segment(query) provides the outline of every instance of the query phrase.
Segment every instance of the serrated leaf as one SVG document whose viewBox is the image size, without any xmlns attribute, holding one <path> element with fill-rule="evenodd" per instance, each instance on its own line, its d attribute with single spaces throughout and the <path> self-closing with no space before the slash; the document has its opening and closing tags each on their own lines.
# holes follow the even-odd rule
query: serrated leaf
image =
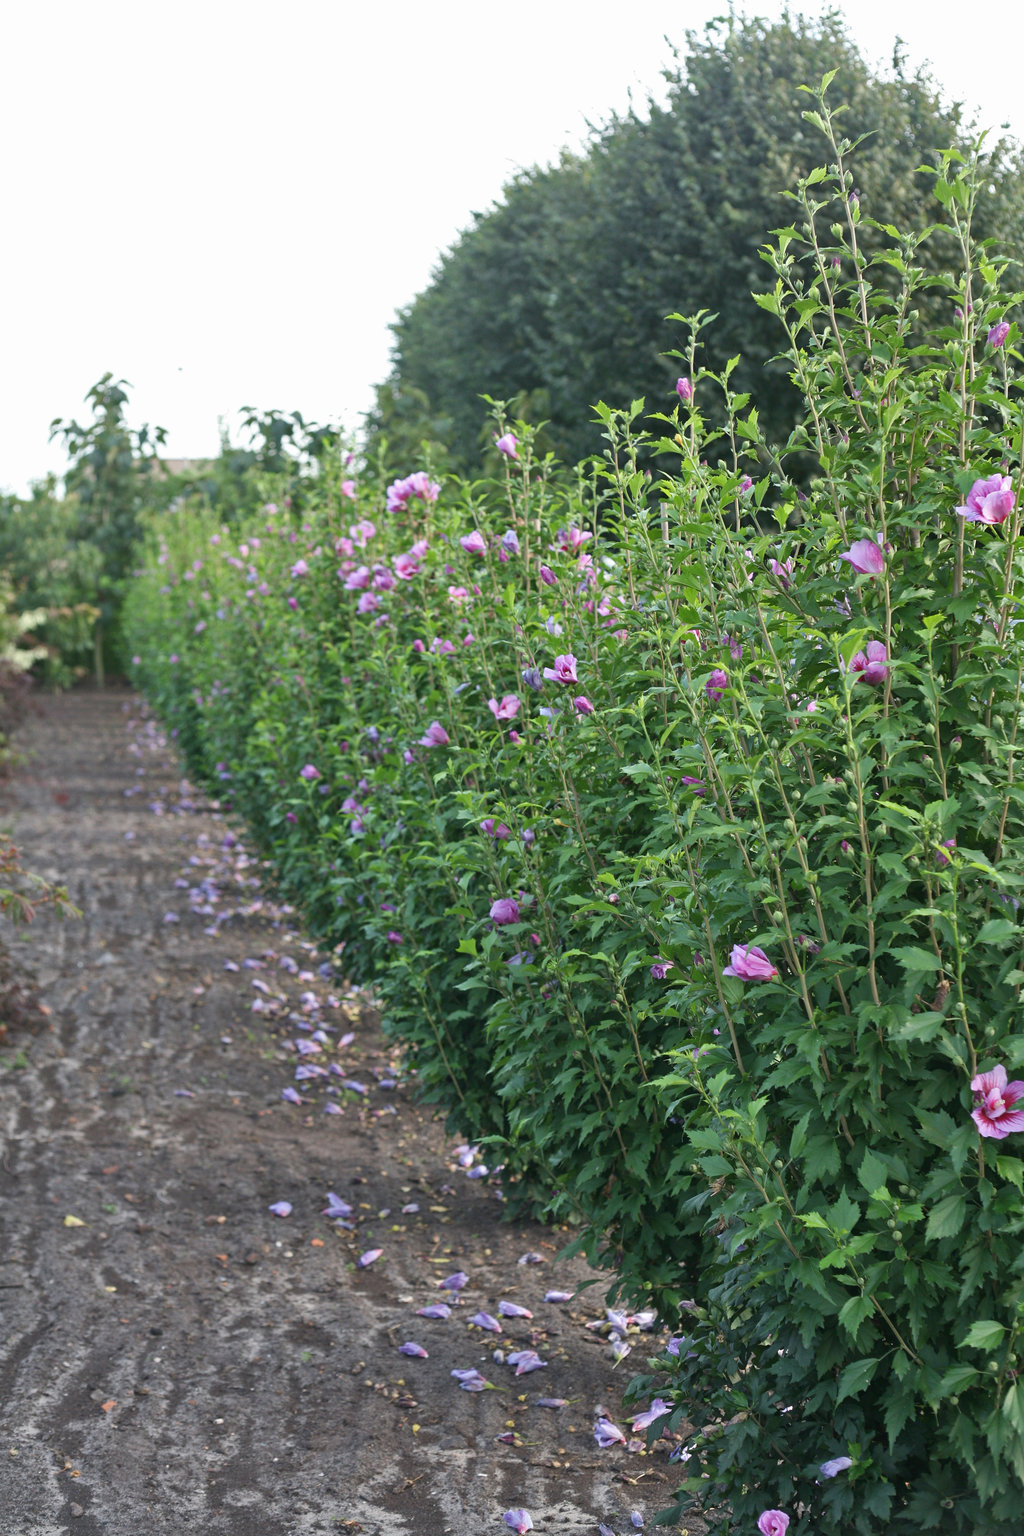
<svg viewBox="0 0 1024 1536">
<path fill-rule="evenodd" d="M 997 944 L 1020 935 L 1020 930 L 1016 924 L 1005 918 L 993 918 L 984 923 L 974 938 L 974 943 Z"/>
<path fill-rule="evenodd" d="M 845 1367 L 840 1375 L 836 1400 L 837 1407 L 846 1397 L 854 1397 L 864 1390 L 871 1380 L 880 1362 L 879 1357 L 868 1357 L 853 1362 Z"/>
<path fill-rule="evenodd" d="M 1019 1435 L 1024 1435 L 1024 1388 L 1020 1383 L 1015 1381 L 1006 1392 L 1001 1405 L 1001 1411 L 1004 1416 Z"/>
<path fill-rule="evenodd" d="M 871 1151 L 867 1150 L 858 1171 L 858 1178 L 861 1185 L 869 1194 L 874 1195 L 875 1191 L 883 1189 L 886 1183 L 887 1175 L 887 1169 L 878 1157 Z"/>
<path fill-rule="evenodd" d="M 927 1043 L 935 1039 L 946 1025 L 946 1015 L 931 1011 L 913 1015 L 894 1032 L 893 1038 L 902 1041 Z"/>
<path fill-rule="evenodd" d="M 957 1124 L 947 1112 L 942 1110 L 932 1111 L 916 1108 L 916 1113 L 921 1125 L 922 1134 L 927 1141 L 943 1150 L 947 1149 L 958 1128 Z"/>
<path fill-rule="evenodd" d="M 980 1378 L 981 1374 L 976 1367 L 960 1364 L 951 1367 L 945 1372 L 939 1385 L 939 1397 L 955 1395 Z"/>
<path fill-rule="evenodd" d="M 1024 1163 L 1019 1159 L 1006 1156 L 996 1156 L 995 1161 L 996 1169 L 1000 1176 L 1013 1184 L 1020 1190 L 1024 1191 Z"/>
<path fill-rule="evenodd" d="M 873 1312 L 873 1306 L 869 1297 L 862 1295 L 856 1295 L 849 1298 L 840 1310 L 838 1317 L 840 1323 L 854 1339 L 862 1324 Z"/>
<path fill-rule="evenodd" d="M 990 1350 L 998 1347 L 1006 1331 L 1005 1326 L 994 1320 L 984 1319 L 973 1322 L 962 1342 L 961 1347 L 970 1347 L 986 1350 Z"/>
<path fill-rule="evenodd" d="M 803 1150 L 807 1137 L 807 1129 L 810 1116 L 810 1110 L 803 1115 L 794 1128 L 791 1137 L 789 1152 L 790 1159 L 796 1159 Z"/>
<path fill-rule="evenodd" d="M 834 1227 L 839 1232 L 852 1233 L 858 1223 L 861 1213 L 860 1207 L 844 1189 L 829 1210 L 829 1216 Z"/>
<path fill-rule="evenodd" d="M 966 1198 L 961 1194 L 953 1194 L 938 1202 L 933 1208 L 929 1216 L 926 1231 L 926 1238 L 931 1241 L 956 1235 L 963 1225 L 967 1212 Z"/>
<path fill-rule="evenodd" d="M 889 1442 L 890 1453 L 901 1430 L 913 1416 L 915 1411 L 914 1394 L 905 1390 L 889 1403 L 884 1416 L 885 1427 Z"/>
<path fill-rule="evenodd" d="M 939 971 L 940 967 L 940 962 L 937 956 L 932 952 L 916 946 L 900 946 L 891 951 L 892 955 L 909 971 L 922 973 Z"/>
</svg>

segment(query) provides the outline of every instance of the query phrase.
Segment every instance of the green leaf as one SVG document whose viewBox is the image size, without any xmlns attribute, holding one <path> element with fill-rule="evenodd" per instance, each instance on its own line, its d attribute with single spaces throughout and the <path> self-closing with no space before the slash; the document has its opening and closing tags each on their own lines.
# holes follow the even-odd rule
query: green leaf
<svg viewBox="0 0 1024 1536">
<path fill-rule="evenodd" d="M 887 1169 L 878 1157 L 871 1151 L 867 1150 L 858 1171 L 858 1178 L 861 1185 L 869 1194 L 874 1195 L 876 1191 L 884 1190 L 887 1177 Z"/>
<path fill-rule="evenodd" d="M 840 643 L 839 649 L 844 666 L 848 669 L 849 663 L 853 656 L 861 649 L 866 640 L 870 638 L 871 632 L 867 629 L 856 629 L 846 633 Z"/>
<path fill-rule="evenodd" d="M 944 1151 L 948 1149 L 951 1140 L 958 1129 L 958 1125 L 946 1111 L 941 1110 L 931 1111 L 916 1107 L 915 1112 L 921 1124 L 922 1134 L 927 1141 Z"/>
<path fill-rule="evenodd" d="M 848 1397 L 858 1396 L 870 1382 L 880 1362 L 880 1357 L 867 1357 L 853 1362 L 845 1367 L 840 1375 L 836 1402 L 837 1406 Z"/>
<path fill-rule="evenodd" d="M 874 1309 L 870 1298 L 863 1295 L 854 1295 L 842 1307 L 838 1315 L 839 1323 L 855 1338 L 862 1324 L 872 1313 Z"/>
<path fill-rule="evenodd" d="M 905 1388 L 900 1394 L 889 1402 L 884 1415 L 885 1427 L 889 1442 L 889 1449 L 892 1450 L 900 1432 L 915 1414 L 915 1394 Z"/>
<path fill-rule="evenodd" d="M 946 1016 L 941 1013 L 929 1011 L 919 1014 L 914 1014 L 894 1032 L 893 1038 L 902 1041 L 915 1041 L 927 1043 L 933 1040 L 940 1034 L 947 1024 Z"/>
<path fill-rule="evenodd" d="M 933 953 L 916 946 L 902 946 L 891 950 L 892 954 L 906 970 L 918 973 L 937 972 L 940 968 L 940 962 L 937 956 Z"/>
<path fill-rule="evenodd" d="M 844 1189 L 829 1210 L 829 1216 L 835 1230 L 841 1233 L 852 1233 L 860 1218 L 861 1212 L 860 1207 Z"/>
<path fill-rule="evenodd" d="M 951 1396 L 960 1392 L 980 1378 L 981 1374 L 976 1367 L 963 1364 L 951 1366 L 944 1374 L 939 1385 L 939 1397 Z"/>
<path fill-rule="evenodd" d="M 837 1172 L 840 1162 L 838 1149 L 834 1137 L 816 1136 L 809 1139 L 804 1156 L 804 1173 L 807 1180 L 813 1181 Z"/>
<path fill-rule="evenodd" d="M 1018 1435 L 1024 1435 L 1024 1386 L 1019 1382 L 1015 1381 L 1006 1392 L 1001 1405 L 1001 1412 L 1016 1431 Z"/>
<path fill-rule="evenodd" d="M 926 1231 L 926 1239 L 933 1240 L 954 1236 L 962 1228 L 966 1215 L 967 1208 L 965 1196 L 961 1194 L 953 1194 L 943 1199 L 934 1206 L 929 1216 Z"/>
<path fill-rule="evenodd" d="M 797 1123 L 792 1132 L 789 1151 L 790 1160 L 799 1157 L 805 1145 L 807 1137 L 807 1129 L 811 1111 L 807 1111 Z"/>
<path fill-rule="evenodd" d="M 995 1161 L 995 1167 L 1001 1177 L 1014 1184 L 1017 1189 L 1024 1192 L 1024 1162 L 1017 1158 L 1006 1156 L 996 1156 Z"/>
<path fill-rule="evenodd" d="M 999 1346 L 1006 1332 L 1004 1325 L 994 1320 L 976 1320 L 971 1326 L 960 1347 L 971 1347 L 989 1351 Z"/>
<path fill-rule="evenodd" d="M 973 939 L 973 943 L 990 944 L 998 944 L 1012 938 L 1021 936 L 1021 931 L 1016 924 L 1005 918 L 993 918 L 984 923 Z"/>
</svg>

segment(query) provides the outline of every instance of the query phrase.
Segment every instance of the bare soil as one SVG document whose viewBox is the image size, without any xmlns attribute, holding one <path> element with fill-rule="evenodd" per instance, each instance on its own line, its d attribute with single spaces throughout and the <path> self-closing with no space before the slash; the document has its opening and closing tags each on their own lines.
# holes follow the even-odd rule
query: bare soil
<svg viewBox="0 0 1024 1536">
<path fill-rule="evenodd" d="M 620 1397 L 635 1363 L 644 1368 L 653 1337 L 630 1331 L 633 1358 L 615 1366 L 606 1333 L 603 1277 L 569 1304 L 544 1303 L 544 1292 L 594 1279 L 581 1260 L 555 1261 L 568 1233 L 505 1221 L 492 1184 L 468 1179 L 438 1123 L 400 1074 L 372 1010 L 322 964 L 294 917 L 259 888 L 259 863 L 230 841 L 228 823 L 183 781 L 173 753 L 132 695 L 116 691 L 47 698 L 17 736 L 25 762 L 3 794 L 27 866 L 66 885 L 83 918 L 61 923 L 46 913 L 8 945 L 18 966 L 33 968 L 49 1015 L 36 1033 L 14 1030 L 0 1050 L 0 1536 L 180 1536 L 310 1536 L 348 1530 L 370 1536 L 468 1536 L 505 1531 L 504 1510 L 525 1506 L 537 1531 L 557 1536 L 631 1530 L 634 1509 L 650 1522 L 678 1480 L 664 1441 L 654 1450 L 596 1447 L 592 1422 L 601 1409 L 630 1434 Z M 368 1091 L 344 1090 L 340 1074 L 301 1086 L 308 1104 L 281 1100 L 314 1023 L 324 1025 L 324 1051 L 300 1059 L 335 1063 Z M 416 1309 L 442 1298 L 436 1282 L 458 1269 L 470 1276 L 449 1320 L 423 1320 Z M 503 1298 L 531 1309 L 532 1319 L 503 1319 L 501 1337 L 469 1324 L 479 1309 L 495 1315 Z M 549 1365 L 519 1379 L 495 1349 L 534 1348 Z M 321 1215 L 328 1190 L 352 1205 L 351 1231 Z M 477 1367 L 495 1390 L 464 1392 L 450 1372 Z M 398 1346 L 413 1340 L 430 1358 L 404 1357 Z M 541 1396 L 568 1400 L 561 1409 L 536 1406 Z M 282 1219 L 267 1208 L 280 1200 L 294 1208 Z M 357 1260 L 375 1247 L 382 1255 L 363 1269 Z"/>
</svg>

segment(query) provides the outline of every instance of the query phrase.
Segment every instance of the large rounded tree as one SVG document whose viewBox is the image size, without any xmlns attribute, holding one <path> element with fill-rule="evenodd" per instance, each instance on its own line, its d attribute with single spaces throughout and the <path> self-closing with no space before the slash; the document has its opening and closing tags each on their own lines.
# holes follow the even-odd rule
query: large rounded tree
<svg viewBox="0 0 1024 1536">
<path fill-rule="evenodd" d="M 372 436 L 386 430 L 398 402 L 405 402 L 403 440 L 420 420 L 424 437 L 443 438 L 450 463 L 467 470 L 477 462 L 486 432 L 481 394 L 527 403 L 528 413 L 549 419 L 551 440 L 561 455 L 576 459 L 600 446 L 591 408 L 598 398 L 618 406 L 644 395 L 652 410 L 666 407 L 677 368 L 664 354 L 683 339 L 666 315 L 706 308 L 719 316 L 709 340 L 711 365 L 742 355 L 733 385 L 751 392 L 771 437 L 785 438 L 798 407 L 783 366 L 771 361 L 781 342 L 776 320 L 758 309 L 750 295 L 771 285 L 758 253 L 768 232 L 791 221 L 783 190 L 823 159 L 823 141 L 803 114 L 813 103 L 801 89 L 836 69 L 831 98 L 848 104 L 841 121 L 850 140 L 864 139 L 853 159 L 868 248 L 888 243 L 866 220 L 919 229 L 936 214 L 927 166 L 952 142 L 969 149 L 972 137 L 959 107 L 944 105 L 927 73 L 907 74 L 898 50 L 886 76 L 868 67 L 837 13 L 813 20 L 790 16 L 777 24 L 734 17 L 687 36 L 686 51 L 670 74 L 667 101 L 613 120 L 595 133 L 587 152 L 515 177 L 494 209 L 479 215 L 445 256 L 429 286 L 401 313 L 394 326 L 394 363 L 369 422 Z M 1024 205 L 1019 151 L 1004 140 L 988 148 L 987 192 L 979 211 L 978 228 L 1015 253 L 1024 249 Z M 948 253 L 925 245 L 921 258 L 943 267 Z"/>
</svg>

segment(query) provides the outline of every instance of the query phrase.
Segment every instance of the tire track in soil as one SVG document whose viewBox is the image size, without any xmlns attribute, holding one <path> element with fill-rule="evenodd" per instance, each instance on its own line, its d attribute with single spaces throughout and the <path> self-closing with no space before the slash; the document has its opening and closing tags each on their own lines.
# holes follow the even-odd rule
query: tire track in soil
<svg viewBox="0 0 1024 1536">
<path fill-rule="evenodd" d="M 401 1087 L 325 1116 L 280 1101 L 294 1067 L 253 1005 L 252 976 L 243 959 L 302 945 L 271 907 L 229 919 L 215 935 L 176 885 L 195 853 L 224 839 L 225 822 L 180 779 L 180 767 L 133 697 L 117 691 L 48 697 L 18 737 L 27 764 L 5 793 L 27 866 L 66 884 L 84 919 L 60 925 L 44 913 L 10 948 L 36 970 L 51 1027 L 0 1050 L 0 1529 L 4 1536 L 137 1536 L 140 1531 L 228 1536 L 469 1536 L 504 1531 L 503 1510 L 523 1505 L 550 1536 L 590 1536 L 602 1520 L 621 1533 L 636 1507 L 650 1520 L 677 1481 L 662 1452 L 597 1451 L 591 1427 L 597 1405 L 622 1423 L 621 1396 L 632 1361 L 614 1371 L 607 1342 L 583 1323 L 603 1317 L 601 1284 L 567 1307 L 543 1303 L 544 1289 L 593 1278 L 582 1261 L 552 1265 L 563 1236 L 539 1226 L 503 1224 L 494 1192 L 461 1176 L 439 1126 Z M 344 1067 L 370 1082 L 391 1054 L 369 1009 L 349 1006 L 355 1038 Z M 472 1279 L 448 1322 L 421 1320 L 414 1309 L 438 1298 L 436 1278 L 461 1267 Z M 533 1309 L 534 1321 L 508 1320 L 502 1340 L 465 1325 L 477 1306 L 495 1313 L 503 1296 Z M 517 1380 L 491 1350 L 535 1344 L 549 1369 Z M 357 1232 L 336 1230 L 319 1214 L 332 1188 L 356 1207 Z M 448 1374 L 453 1367 L 478 1367 L 499 1390 L 469 1395 Z M 370 1245 L 385 1250 L 377 1266 L 360 1272 L 352 1261 Z M 396 1346 L 411 1337 L 429 1349 L 429 1360 L 403 1358 Z M 559 1413 L 534 1406 L 545 1393 L 570 1399 Z M 280 1221 L 266 1207 L 280 1198 L 293 1202 L 293 1216 Z M 516 1263 L 530 1249 L 549 1260 L 535 1268 Z M 523 1445 L 497 1440 L 513 1424 Z M 641 1366 L 649 1349 L 632 1340 Z M 410 1201 L 421 1213 L 395 1216 Z"/>
</svg>

